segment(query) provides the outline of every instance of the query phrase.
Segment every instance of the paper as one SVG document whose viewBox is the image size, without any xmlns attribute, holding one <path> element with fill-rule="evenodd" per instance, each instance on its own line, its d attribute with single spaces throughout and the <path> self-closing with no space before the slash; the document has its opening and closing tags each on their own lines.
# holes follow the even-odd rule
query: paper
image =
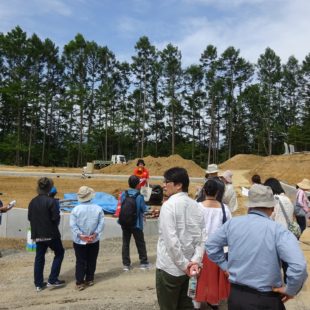
<svg viewBox="0 0 310 310">
<path fill-rule="evenodd" d="M 246 187 L 241 187 L 241 194 L 244 196 L 248 196 L 249 189 L 245 188 Z"/>
</svg>

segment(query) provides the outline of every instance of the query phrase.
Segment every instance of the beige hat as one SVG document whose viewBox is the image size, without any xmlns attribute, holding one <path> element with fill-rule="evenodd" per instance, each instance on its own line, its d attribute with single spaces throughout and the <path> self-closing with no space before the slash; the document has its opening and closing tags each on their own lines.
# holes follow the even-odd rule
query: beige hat
<svg viewBox="0 0 310 310">
<path fill-rule="evenodd" d="M 310 180 L 308 179 L 304 179 L 299 183 L 297 183 L 297 186 L 302 189 L 305 190 L 310 190 Z"/>
<path fill-rule="evenodd" d="M 272 190 L 269 186 L 265 186 L 260 184 L 253 184 L 249 190 L 248 195 L 248 203 L 247 207 L 250 208 L 263 207 L 270 208 L 274 207 L 276 203 L 273 194 Z"/>
<path fill-rule="evenodd" d="M 77 194 L 79 203 L 80 202 L 85 202 L 89 201 L 94 197 L 95 193 L 95 191 L 91 188 L 87 186 L 81 186 Z"/>
<path fill-rule="evenodd" d="M 218 170 L 218 166 L 215 164 L 211 164 L 207 166 L 207 168 L 206 173 L 210 174 L 212 173 L 216 173 L 220 170 Z"/>
<path fill-rule="evenodd" d="M 233 173 L 229 170 L 227 170 L 222 174 L 221 175 L 228 183 L 232 183 L 232 179 Z"/>
</svg>

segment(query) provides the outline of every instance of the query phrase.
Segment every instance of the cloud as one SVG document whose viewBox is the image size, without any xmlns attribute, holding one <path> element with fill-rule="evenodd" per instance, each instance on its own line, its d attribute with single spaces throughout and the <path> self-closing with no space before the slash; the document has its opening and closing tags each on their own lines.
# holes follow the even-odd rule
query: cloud
<svg viewBox="0 0 310 310">
<path fill-rule="evenodd" d="M 202 5 L 215 7 L 225 9 L 233 8 L 238 7 L 245 5 L 253 5 L 265 3 L 270 3 L 270 0 L 184 0 L 182 1 L 186 4 L 193 5 Z M 279 2 L 284 0 L 271 0 L 274 2 Z"/>
<path fill-rule="evenodd" d="M 68 16 L 72 15 L 72 10 L 68 4 L 66 0 L 29 0 L 25 1 L 21 0 L 0 0 L 0 26 L 2 31 L 4 29 L 8 31 L 8 27 L 12 28 L 12 20 L 16 21 L 16 24 L 26 24 L 30 23 L 31 18 L 35 18 L 42 15 L 49 16 L 54 14 L 62 16 Z"/>
<path fill-rule="evenodd" d="M 137 32 L 137 29 L 142 29 L 142 23 L 137 19 L 126 16 L 124 16 L 118 19 L 117 25 L 118 29 L 122 35 L 129 36 L 131 36 Z"/>
<path fill-rule="evenodd" d="M 310 51 L 310 41 L 306 39 L 307 31 L 310 27 L 310 2 L 306 0 L 301 1 L 284 1 L 280 7 L 274 3 L 271 10 L 249 11 L 244 15 L 236 13 L 233 15 L 226 15 L 216 19 L 208 18 L 194 17 L 186 20 L 183 25 L 184 33 L 179 39 L 174 42 L 182 51 L 184 65 L 188 65 L 192 63 L 197 63 L 201 54 L 208 44 L 212 44 L 218 48 L 218 52 L 221 53 L 229 46 L 233 46 L 241 51 L 241 56 L 252 62 L 256 62 L 258 58 L 264 51 L 266 47 L 272 48 L 281 57 L 282 62 L 287 61 L 288 57 L 293 54 L 301 61 Z M 197 2 L 212 3 L 216 0 L 193 0 Z M 246 2 L 245 0 L 234 0 L 233 3 L 241 3 Z M 222 3 L 229 1 L 221 0 Z M 257 2 L 265 0 L 254 0 Z"/>
</svg>

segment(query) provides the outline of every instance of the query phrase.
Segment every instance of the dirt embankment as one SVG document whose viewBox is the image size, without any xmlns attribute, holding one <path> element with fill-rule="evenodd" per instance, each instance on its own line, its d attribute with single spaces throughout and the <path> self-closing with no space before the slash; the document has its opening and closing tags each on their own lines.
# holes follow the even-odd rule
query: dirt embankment
<svg viewBox="0 0 310 310">
<path fill-rule="evenodd" d="M 148 156 L 143 158 L 145 162 L 146 166 L 150 173 L 150 176 L 154 175 L 159 176 L 163 175 L 166 170 L 172 167 L 176 166 L 185 168 L 188 172 L 191 177 L 203 177 L 205 173 L 205 169 L 201 168 L 201 167 L 191 160 L 185 159 L 178 155 L 172 155 L 168 157 L 156 157 Z M 132 174 L 135 167 L 136 167 L 137 159 L 135 159 L 124 165 L 120 164 L 114 165 L 109 166 L 102 169 L 99 171 L 105 174 L 123 174 L 128 175 Z"/>
<path fill-rule="evenodd" d="M 274 177 L 286 183 L 293 185 L 299 182 L 304 178 L 310 178 L 310 153 L 299 153 L 301 154 L 283 155 L 277 155 L 263 157 L 261 156 L 240 154 L 233 157 L 219 166 L 223 171 L 228 169 L 233 170 L 240 169 L 249 170 L 248 176 L 249 180 L 251 176 L 255 174 L 259 174 L 263 181 L 270 177 Z"/>
</svg>

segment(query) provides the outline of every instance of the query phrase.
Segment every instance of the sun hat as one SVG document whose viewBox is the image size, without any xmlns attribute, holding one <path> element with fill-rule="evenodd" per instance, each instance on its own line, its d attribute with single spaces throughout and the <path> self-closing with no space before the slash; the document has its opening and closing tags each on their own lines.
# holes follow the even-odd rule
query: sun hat
<svg viewBox="0 0 310 310">
<path fill-rule="evenodd" d="M 232 183 L 232 178 L 233 174 L 230 170 L 226 170 L 221 176 L 229 183 Z"/>
<path fill-rule="evenodd" d="M 297 186 L 302 189 L 305 190 L 310 190 L 310 180 L 308 179 L 303 179 L 301 182 L 297 183 Z"/>
<path fill-rule="evenodd" d="M 136 166 L 139 166 L 139 164 L 143 164 L 144 167 L 145 165 L 145 163 L 143 159 L 138 159 Z"/>
<path fill-rule="evenodd" d="M 81 186 L 77 194 L 79 203 L 80 202 L 85 202 L 89 201 L 94 197 L 95 193 L 95 191 L 91 188 L 87 186 Z"/>
<path fill-rule="evenodd" d="M 216 173 L 220 170 L 218 170 L 218 166 L 215 164 L 209 164 L 207 167 L 206 173 L 210 174 L 212 173 Z"/>
<path fill-rule="evenodd" d="M 263 207 L 270 208 L 274 207 L 276 203 L 273 194 L 272 190 L 269 186 L 265 186 L 260 184 L 253 184 L 249 190 L 248 195 L 248 203 L 247 207 L 250 208 Z"/>
</svg>

